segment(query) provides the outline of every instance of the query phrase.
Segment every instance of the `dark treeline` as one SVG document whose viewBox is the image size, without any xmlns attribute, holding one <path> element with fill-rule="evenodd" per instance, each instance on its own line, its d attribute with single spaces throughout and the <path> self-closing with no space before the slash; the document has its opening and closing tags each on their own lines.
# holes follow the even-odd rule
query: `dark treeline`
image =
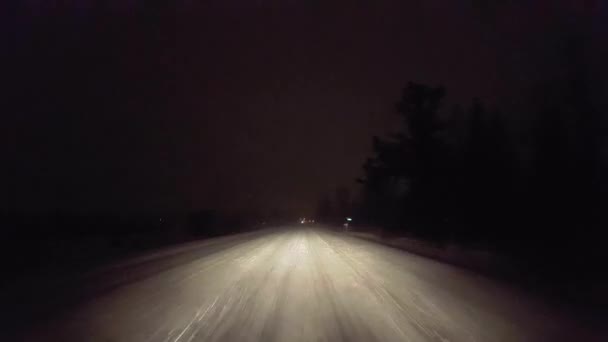
<svg viewBox="0 0 608 342">
<path fill-rule="evenodd" d="M 477 99 L 463 109 L 455 109 L 447 116 L 442 105 L 446 92 L 444 88 L 411 83 L 406 86 L 395 109 L 403 122 L 403 130 L 386 138 L 373 137 L 373 156 L 364 163 L 364 176 L 359 181 L 363 186 L 363 195 L 359 215 L 368 222 L 381 225 L 390 234 L 405 234 L 442 242 L 447 241 L 494 248 L 519 256 L 527 263 L 551 261 L 556 270 L 567 266 L 561 262 L 567 259 L 569 265 L 581 266 L 605 256 L 600 238 L 606 219 L 607 169 L 602 154 L 605 130 L 604 113 L 592 104 L 591 91 L 582 80 L 572 80 L 558 91 L 548 90 L 536 101 L 531 102 L 529 120 L 513 123 L 511 114 L 489 109 Z"/>
</svg>

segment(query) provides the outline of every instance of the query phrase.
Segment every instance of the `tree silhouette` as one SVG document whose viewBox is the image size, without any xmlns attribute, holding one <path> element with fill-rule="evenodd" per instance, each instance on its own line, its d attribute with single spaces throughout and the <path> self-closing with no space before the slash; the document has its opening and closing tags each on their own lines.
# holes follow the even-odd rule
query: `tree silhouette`
<svg viewBox="0 0 608 342">
<path fill-rule="evenodd" d="M 578 270 L 593 269 L 590 259 L 600 259 L 607 254 L 599 241 L 606 219 L 604 214 L 608 199 L 608 175 L 603 149 L 606 142 L 604 112 L 597 105 L 597 92 L 583 70 L 574 67 L 565 77 L 545 84 L 534 92 L 541 101 L 530 104 L 522 110 L 531 115 L 530 120 L 517 122 L 517 129 L 510 131 L 502 113 L 489 110 L 476 99 L 467 110 L 454 111 L 452 119 L 464 118 L 463 125 L 458 125 L 459 121 L 441 122 L 438 118 L 445 92 L 443 88 L 410 83 L 405 88 L 395 108 L 403 123 L 402 129 L 386 138 L 372 137 L 373 154 L 363 165 L 361 215 L 374 224 L 378 224 L 394 234 L 411 234 L 424 238 L 490 246 L 518 256 L 526 264 L 536 262 L 544 268 L 558 272 L 563 264 Z M 578 258 L 564 257 L 564 250 L 576 252 Z"/>
<path fill-rule="evenodd" d="M 443 87 L 430 87 L 422 84 L 410 83 L 404 89 L 400 100 L 396 106 L 397 114 L 401 116 L 404 126 L 403 131 L 395 134 L 387 140 L 374 137 L 372 142 L 374 157 L 367 160 L 364 165 L 365 177 L 361 181 L 364 185 L 364 193 L 367 199 L 364 203 L 368 203 L 368 214 L 375 216 L 390 225 L 399 225 L 405 217 L 415 221 L 442 216 L 438 215 L 439 209 L 432 213 L 430 208 L 440 206 L 443 181 L 441 169 L 444 146 L 438 135 L 441 128 L 438 119 L 438 111 L 445 93 Z M 371 205 L 372 201 L 378 205 Z"/>
<path fill-rule="evenodd" d="M 512 201 L 514 181 L 513 177 L 515 161 L 509 149 L 510 143 L 503 123 L 497 113 L 489 113 L 479 101 L 475 100 L 469 111 L 468 128 L 461 159 L 461 167 L 459 171 L 452 175 L 458 198 L 456 208 L 460 215 L 462 225 L 460 233 L 469 239 L 488 239 L 490 234 L 496 235 L 498 230 L 503 230 L 508 222 L 506 211 L 508 207 L 512 211 Z M 500 216 L 500 220 L 495 219 Z M 487 228 L 491 226 L 491 231 Z"/>
</svg>

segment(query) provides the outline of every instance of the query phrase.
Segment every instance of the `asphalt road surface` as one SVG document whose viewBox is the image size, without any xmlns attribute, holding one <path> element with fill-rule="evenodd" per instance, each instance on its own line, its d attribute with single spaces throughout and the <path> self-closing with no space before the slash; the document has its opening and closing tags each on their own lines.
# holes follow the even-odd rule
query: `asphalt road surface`
<svg viewBox="0 0 608 342">
<path fill-rule="evenodd" d="M 96 271 L 80 280 L 88 283 L 84 297 L 77 303 L 46 319 L 35 327 L 24 328 L 20 340 L 43 341 L 164 341 L 179 342 L 202 341 L 589 341 L 593 339 L 582 326 L 519 292 L 472 272 L 357 238 L 320 230 L 303 229 L 283 231 L 272 230 L 194 243 L 155 253 Z"/>
</svg>

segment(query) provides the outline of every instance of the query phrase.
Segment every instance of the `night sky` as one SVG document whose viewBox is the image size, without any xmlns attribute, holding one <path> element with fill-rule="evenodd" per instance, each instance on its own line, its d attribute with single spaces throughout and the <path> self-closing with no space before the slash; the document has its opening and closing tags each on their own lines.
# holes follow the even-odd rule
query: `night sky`
<svg viewBox="0 0 608 342">
<path fill-rule="evenodd" d="M 3 166 L 0 181 L 3 208 L 11 210 L 173 210 L 211 208 L 268 212 L 280 210 L 294 215 L 312 213 L 320 197 L 343 185 L 356 190 L 354 179 L 362 174 L 360 166 L 371 151 L 371 135 L 382 135 L 395 130 L 398 119 L 391 110 L 407 81 L 446 85 L 449 103 L 467 103 L 475 96 L 500 107 L 516 107 L 528 87 L 560 74 L 564 62 L 559 53 L 568 37 L 585 36 L 587 65 L 599 79 L 608 79 L 604 65 L 608 6 L 601 1 L 447 1 L 443 0 L 397 1 L 239 1 L 182 1 L 172 6 L 162 5 L 163 1 L 122 1 L 110 2 L 32 0 L 15 2 L 2 13 L 2 76 L 4 84 L 0 138 Z"/>
</svg>

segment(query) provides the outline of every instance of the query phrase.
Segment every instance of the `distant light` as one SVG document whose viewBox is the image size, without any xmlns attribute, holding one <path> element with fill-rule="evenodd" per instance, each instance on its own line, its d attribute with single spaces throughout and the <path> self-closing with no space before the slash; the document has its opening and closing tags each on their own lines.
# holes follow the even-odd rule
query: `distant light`
<svg viewBox="0 0 608 342">
<path fill-rule="evenodd" d="M 352 222 L 352 218 L 348 217 L 345 219 L 350 222 L 351 220 Z"/>
</svg>

